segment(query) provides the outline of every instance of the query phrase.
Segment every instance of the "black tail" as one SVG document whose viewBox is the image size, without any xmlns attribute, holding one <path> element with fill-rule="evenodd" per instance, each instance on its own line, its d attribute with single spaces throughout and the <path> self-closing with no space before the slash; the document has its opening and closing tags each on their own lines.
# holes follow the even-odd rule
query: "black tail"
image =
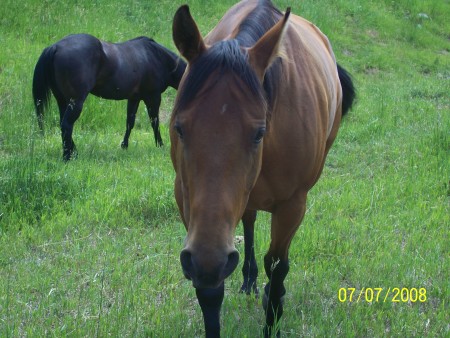
<svg viewBox="0 0 450 338">
<path fill-rule="evenodd" d="M 338 64 L 337 66 L 338 74 L 340 81 L 343 93 L 342 106 L 342 115 L 345 115 L 351 108 L 355 99 L 356 95 L 356 90 L 355 90 L 351 76 L 347 71 Z"/>
<path fill-rule="evenodd" d="M 36 113 L 38 120 L 39 127 L 43 132 L 43 118 L 45 109 L 47 109 L 49 104 L 50 94 L 51 82 L 53 78 L 53 58 L 55 51 L 53 47 L 49 47 L 44 50 L 39 58 L 35 67 L 33 81 L 32 89 L 34 102 Z"/>
</svg>

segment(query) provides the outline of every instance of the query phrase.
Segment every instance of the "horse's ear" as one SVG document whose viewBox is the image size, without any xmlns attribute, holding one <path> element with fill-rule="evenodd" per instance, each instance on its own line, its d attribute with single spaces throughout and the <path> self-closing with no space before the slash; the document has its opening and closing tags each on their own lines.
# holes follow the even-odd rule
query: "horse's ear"
<svg viewBox="0 0 450 338">
<path fill-rule="evenodd" d="M 256 73 L 262 83 L 266 71 L 275 59 L 281 52 L 280 49 L 280 45 L 284 32 L 286 29 L 291 9 L 288 7 L 283 18 L 268 31 L 257 41 L 255 45 L 248 50 L 249 56 L 249 61 L 253 69 Z"/>
<path fill-rule="evenodd" d="M 173 39 L 176 46 L 179 51 L 190 64 L 194 60 L 206 50 L 206 46 L 195 22 L 190 13 L 188 5 L 184 5 L 179 8 L 175 14 L 173 22 Z"/>
</svg>

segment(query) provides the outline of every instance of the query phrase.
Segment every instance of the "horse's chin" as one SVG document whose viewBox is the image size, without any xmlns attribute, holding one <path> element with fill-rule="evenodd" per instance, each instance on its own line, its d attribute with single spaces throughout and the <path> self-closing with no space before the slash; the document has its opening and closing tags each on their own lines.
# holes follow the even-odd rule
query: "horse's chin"
<svg viewBox="0 0 450 338">
<path fill-rule="evenodd" d="M 218 281 L 214 283 L 209 283 L 199 282 L 198 280 L 189 278 L 187 277 L 192 282 L 192 286 L 196 289 L 216 289 L 220 287 L 222 285 L 223 281 Z"/>
<path fill-rule="evenodd" d="M 186 279 L 191 281 L 192 280 L 190 276 L 183 270 L 183 274 Z"/>
</svg>

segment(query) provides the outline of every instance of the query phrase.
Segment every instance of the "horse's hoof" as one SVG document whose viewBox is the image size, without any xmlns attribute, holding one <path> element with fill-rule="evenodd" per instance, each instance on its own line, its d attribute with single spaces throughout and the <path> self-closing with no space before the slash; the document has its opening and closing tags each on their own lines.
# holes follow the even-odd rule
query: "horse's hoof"
<svg viewBox="0 0 450 338">
<path fill-rule="evenodd" d="M 69 151 L 64 151 L 63 156 L 63 160 L 64 162 L 68 162 L 70 160 L 74 158 L 74 153 Z"/>
<path fill-rule="evenodd" d="M 263 333 L 263 337 L 266 338 L 270 338 L 274 337 L 279 338 L 281 337 L 281 334 L 279 329 L 278 327 L 274 336 L 273 331 L 274 328 L 270 327 L 267 326 L 267 324 L 264 328 Z"/>
<path fill-rule="evenodd" d="M 121 145 L 122 150 L 123 149 L 127 149 L 128 147 L 128 143 L 122 142 Z"/>
<path fill-rule="evenodd" d="M 259 296 L 259 290 L 254 282 L 252 285 L 247 285 L 249 284 L 245 283 L 241 286 L 240 293 L 246 293 L 244 294 L 249 295 L 253 292 L 254 293 L 256 298 L 260 297 Z"/>
<path fill-rule="evenodd" d="M 66 154 L 64 155 L 63 156 L 63 161 L 65 162 L 69 162 L 69 161 L 74 159 L 77 157 L 73 154 Z"/>
</svg>

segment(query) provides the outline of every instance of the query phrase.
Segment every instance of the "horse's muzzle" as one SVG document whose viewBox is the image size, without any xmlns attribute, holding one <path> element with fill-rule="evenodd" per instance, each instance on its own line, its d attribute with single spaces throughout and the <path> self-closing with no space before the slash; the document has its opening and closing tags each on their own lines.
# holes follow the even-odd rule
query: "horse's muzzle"
<svg viewBox="0 0 450 338">
<path fill-rule="evenodd" d="M 195 288 L 217 288 L 235 269 L 239 260 L 239 254 L 235 248 L 228 254 L 223 255 L 223 257 L 212 260 L 209 255 L 192 253 L 189 249 L 183 249 L 180 255 L 180 260 L 184 274 L 187 279 L 191 280 Z"/>
</svg>

